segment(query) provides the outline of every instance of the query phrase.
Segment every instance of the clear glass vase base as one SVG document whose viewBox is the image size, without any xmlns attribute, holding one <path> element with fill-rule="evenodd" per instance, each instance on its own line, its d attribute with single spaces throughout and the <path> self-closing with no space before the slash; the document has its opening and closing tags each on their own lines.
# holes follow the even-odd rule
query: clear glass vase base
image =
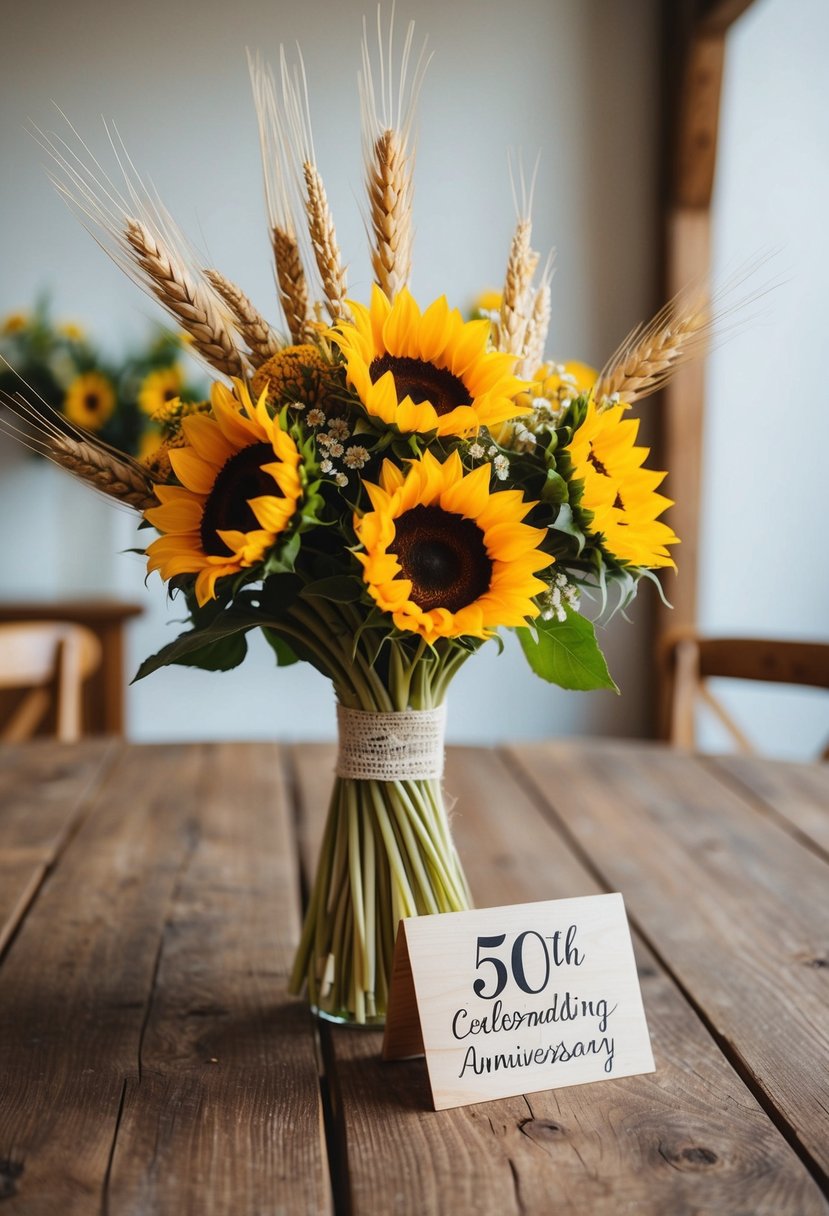
<svg viewBox="0 0 829 1216">
<path fill-rule="evenodd" d="M 385 1016 L 383 1015 L 367 1018 L 365 1022 L 358 1022 L 352 1017 L 345 1014 L 341 1015 L 320 1008 L 311 1003 L 310 1008 L 312 1015 L 321 1021 L 351 1028 L 359 1031 L 383 1029 L 385 1022 Z"/>
</svg>

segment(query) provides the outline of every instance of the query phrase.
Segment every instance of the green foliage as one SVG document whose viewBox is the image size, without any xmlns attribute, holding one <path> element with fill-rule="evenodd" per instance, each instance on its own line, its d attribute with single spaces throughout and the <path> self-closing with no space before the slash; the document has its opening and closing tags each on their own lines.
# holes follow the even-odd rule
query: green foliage
<svg viewBox="0 0 829 1216">
<path fill-rule="evenodd" d="M 109 356 L 73 322 L 55 322 L 48 297 L 42 296 L 30 312 L 8 315 L 0 325 L 0 353 L 10 366 L 0 363 L 0 390 L 11 395 L 20 391 L 35 408 L 40 409 L 39 397 L 60 416 L 73 383 L 82 375 L 96 373 L 104 377 L 114 393 L 115 409 L 98 427 L 91 416 L 86 425 L 114 448 L 132 455 L 139 455 L 145 443 L 149 446 L 161 441 L 161 434 L 138 400 L 148 376 L 155 372 L 178 368 L 181 379 L 178 395 L 185 401 L 198 401 L 206 396 L 206 387 L 186 379 L 180 362 L 184 351 L 181 340 L 171 332 L 158 327 L 147 341 L 117 357 Z"/>
<path fill-rule="evenodd" d="M 535 621 L 532 629 L 519 627 L 516 631 L 523 651 L 532 670 L 544 680 L 569 690 L 611 689 L 619 691 L 608 670 L 606 662 L 597 642 L 593 623 L 577 612 L 566 608 L 566 619 L 561 622 L 556 619 Z"/>
</svg>

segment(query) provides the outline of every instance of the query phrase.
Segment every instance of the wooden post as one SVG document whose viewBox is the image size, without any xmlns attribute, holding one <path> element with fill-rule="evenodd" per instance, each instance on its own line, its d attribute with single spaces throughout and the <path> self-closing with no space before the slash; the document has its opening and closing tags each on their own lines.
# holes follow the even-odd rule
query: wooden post
<svg viewBox="0 0 829 1216">
<path fill-rule="evenodd" d="M 663 112 L 666 116 L 664 153 L 665 297 L 670 298 L 690 282 L 706 283 L 711 273 L 711 204 L 716 164 L 720 96 L 725 59 L 725 42 L 728 26 L 748 8 L 753 0 L 664 0 L 666 63 Z M 657 645 L 668 629 L 696 627 L 699 568 L 699 524 L 705 393 L 705 363 L 697 361 L 680 370 L 663 392 L 662 447 L 664 466 L 670 471 L 665 490 L 676 502 L 670 522 L 683 542 L 678 556 L 679 576 L 667 586 L 673 611 L 660 610 L 657 619 Z M 659 687 L 657 704 L 664 706 L 665 688 Z M 665 734 L 665 714 L 660 713 L 660 733 Z"/>
</svg>

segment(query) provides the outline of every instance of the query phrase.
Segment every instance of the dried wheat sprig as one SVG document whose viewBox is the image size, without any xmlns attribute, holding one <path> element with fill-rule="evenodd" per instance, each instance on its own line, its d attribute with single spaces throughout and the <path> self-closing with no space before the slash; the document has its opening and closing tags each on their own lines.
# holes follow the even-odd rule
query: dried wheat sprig
<svg viewBox="0 0 829 1216">
<path fill-rule="evenodd" d="M 498 344 L 500 350 L 520 357 L 524 355 L 525 339 L 532 306 L 530 299 L 530 289 L 533 275 L 540 256 L 531 249 L 531 220 L 522 216 L 517 223 L 511 244 L 504 285 L 498 331 Z"/>
<path fill-rule="evenodd" d="M 597 402 L 620 400 L 629 405 L 660 389 L 684 363 L 697 356 L 706 348 L 712 334 L 715 314 L 709 299 L 696 288 L 679 295 L 662 308 L 648 324 L 640 324 L 627 336 L 602 370 L 593 390 L 593 395 Z"/>
<path fill-rule="evenodd" d="M 128 216 L 125 221 L 125 240 L 137 265 L 145 276 L 155 296 L 191 336 L 196 349 L 218 372 L 231 376 L 244 376 L 246 364 L 223 317 L 215 306 L 211 293 L 192 278 L 185 265 L 178 260 L 173 252 L 165 247 L 142 221 Z"/>
<path fill-rule="evenodd" d="M 532 376 L 543 363 L 551 316 L 551 283 L 553 275 L 553 252 L 548 259 L 541 277 L 541 281 L 533 296 L 532 308 L 528 321 L 524 341 L 524 358 L 516 374 L 526 378 Z"/>
<path fill-rule="evenodd" d="M 308 303 L 308 289 L 297 237 L 284 228 L 275 225 L 272 230 L 272 243 L 280 301 L 292 340 L 295 344 L 303 341 L 309 316 Z"/>
<path fill-rule="evenodd" d="M 282 94 L 281 117 L 286 145 L 289 149 L 296 180 L 301 193 L 311 247 L 318 272 L 327 309 L 332 319 L 336 320 L 348 314 L 346 275 L 336 237 L 334 222 L 321 175 L 317 167 L 312 134 L 306 74 L 301 54 L 296 67 L 291 71 L 282 48 L 280 55 Z"/>
<path fill-rule="evenodd" d="M 407 285 L 411 274 L 413 236 L 412 217 L 412 166 L 398 133 L 390 127 L 375 141 L 373 158 L 366 166 L 366 183 L 369 200 L 370 223 L 373 236 L 371 260 L 376 282 L 389 299 L 393 299 L 400 290 Z"/>
<path fill-rule="evenodd" d="M 304 262 L 310 250 L 301 250 L 294 217 L 297 202 L 297 175 L 290 172 L 291 149 L 288 117 L 278 103 L 274 78 L 271 70 L 258 55 L 254 57 L 249 54 L 248 59 L 258 124 L 266 206 L 277 287 L 281 304 L 292 340 L 296 343 L 302 341 L 308 316 L 308 288 Z"/>
<path fill-rule="evenodd" d="M 140 512 L 158 504 L 151 479 L 138 465 L 127 457 L 117 457 L 110 451 L 91 442 L 80 441 L 67 436 L 49 438 L 47 442 L 48 452 L 53 460 L 80 479 L 91 484 L 94 488 Z"/>
<path fill-rule="evenodd" d="M 194 339 L 195 351 L 218 370 L 228 375 L 244 374 L 246 361 L 234 338 L 232 316 L 196 269 L 199 259 L 155 191 L 144 185 L 116 130 L 104 125 L 124 184 L 121 192 L 66 117 L 62 115 L 80 148 L 80 153 L 58 134 L 49 135 L 35 127 L 36 137 L 55 162 L 56 171 L 50 174 L 52 183 L 106 252 L 136 284 L 159 300 Z"/>
<path fill-rule="evenodd" d="M 330 316 L 335 321 L 347 315 L 348 309 L 346 304 L 347 288 L 346 272 L 343 266 L 329 204 L 322 179 L 315 165 L 309 161 L 303 163 L 303 172 L 306 188 L 306 210 L 309 234 L 322 284 L 323 291 Z"/>
<path fill-rule="evenodd" d="M 391 300 L 410 279 L 413 241 L 412 209 L 414 153 L 411 142 L 417 102 L 431 56 L 427 56 L 425 40 L 411 72 L 414 32 L 414 23 L 410 22 L 405 36 L 397 78 L 395 73 L 394 12 L 392 7 L 387 36 L 384 36 L 381 9 L 378 4 L 377 19 L 378 70 L 376 87 L 365 18 L 363 22 L 362 69 L 359 79 L 361 106 L 363 155 L 369 207 L 365 225 L 371 236 L 371 259 L 377 283 Z"/>
<path fill-rule="evenodd" d="M 227 305 L 233 314 L 237 329 L 246 343 L 252 355 L 251 363 L 255 369 L 280 350 L 282 345 L 278 336 L 240 288 L 215 269 L 205 269 L 203 273 L 210 284 Z"/>
<path fill-rule="evenodd" d="M 139 511 L 158 504 L 153 489 L 153 480 L 146 469 L 136 460 L 70 422 L 16 372 L 23 386 L 38 399 L 37 406 L 19 391 L 12 394 L 0 391 L 0 406 L 5 405 L 26 427 L 15 426 L 7 417 L 0 417 L 0 429 L 25 447 L 73 473 L 80 479 L 107 496 Z M 13 368 L 3 356 L 0 360 L 14 373 Z"/>
</svg>

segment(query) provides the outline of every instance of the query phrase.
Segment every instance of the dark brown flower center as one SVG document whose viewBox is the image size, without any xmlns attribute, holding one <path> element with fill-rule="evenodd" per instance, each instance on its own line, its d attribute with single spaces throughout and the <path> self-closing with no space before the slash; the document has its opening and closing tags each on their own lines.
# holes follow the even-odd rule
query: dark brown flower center
<svg viewBox="0 0 829 1216">
<path fill-rule="evenodd" d="M 93 390 L 85 394 L 83 401 L 84 408 L 90 412 L 95 412 L 100 408 L 101 400 L 99 394 Z"/>
<path fill-rule="evenodd" d="M 280 496 L 281 492 L 272 476 L 263 470 L 262 465 L 275 462 L 276 458 L 272 446 L 267 443 L 257 443 L 244 448 L 229 459 L 219 472 L 205 504 L 200 531 L 203 550 L 207 555 L 225 557 L 232 552 L 216 533 L 220 530 L 236 530 L 243 533 L 262 528 L 247 501 L 263 495 Z"/>
<path fill-rule="evenodd" d="M 437 507 L 416 506 L 395 520 L 395 537 L 388 550 L 396 555 L 405 578 L 412 581 L 411 600 L 424 611 L 440 608 L 455 612 L 475 601 L 489 589 L 493 564 L 487 553 L 482 532 L 475 522 Z"/>
<path fill-rule="evenodd" d="M 462 380 L 445 368 L 439 368 L 429 362 L 414 358 L 387 354 L 373 360 L 368 370 L 372 383 L 376 383 L 389 370 L 393 375 L 398 401 L 407 396 L 416 404 L 430 402 L 438 415 L 443 416 L 458 407 L 472 405 L 472 398 Z"/>
</svg>

